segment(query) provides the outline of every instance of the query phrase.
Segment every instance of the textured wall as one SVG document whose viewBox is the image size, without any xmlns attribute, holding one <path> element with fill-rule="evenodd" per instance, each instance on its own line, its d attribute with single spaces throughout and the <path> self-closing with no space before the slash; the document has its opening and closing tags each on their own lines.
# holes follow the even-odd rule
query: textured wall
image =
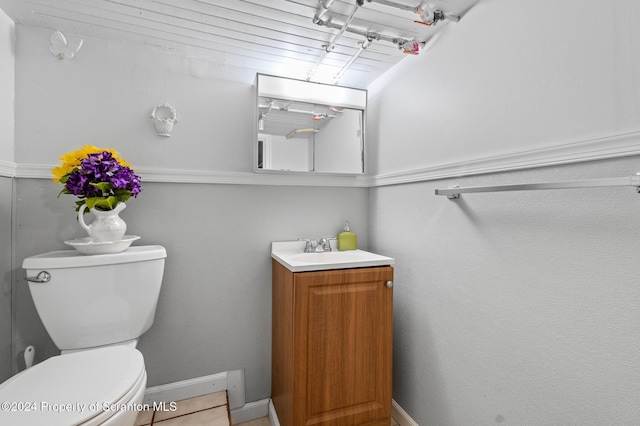
<svg viewBox="0 0 640 426">
<path fill-rule="evenodd" d="M 12 243 L 12 210 L 13 188 L 13 179 L 10 178 L 0 177 L 0 383 L 11 376 L 12 355 L 11 351 L 12 323 L 11 299 L 12 267 Z"/>
<path fill-rule="evenodd" d="M 628 176 L 639 172 L 640 157 L 634 157 L 376 188 L 370 191 L 370 248 L 396 258 L 394 365 L 394 398 L 421 426 L 510 424 L 515 425 L 630 425 L 640 423 L 640 363 L 638 359 L 640 319 L 638 276 L 635 255 L 640 237 L 637 217 L 640 199 L 632 188 L 617 188 L 462 195 L 456 202 L 434 195 L 434 190 L 454 185 L 469 186 Z M 434 168 L 441 164 L 457 164 L 460 175 L 465 173 L 467 161 L 517 152 L 534 152 L 545 147 L 632 132 L 628 145 L 637 144 L 640 133 L 640 5 L 629 1 L 612 1 L 594 29 L 592 12 L 601 6 L 595 1 L 529 2 L 494 0 L 477 4 L 457 25 L 449 25 L 438 40 L 417 58 L 409 58 L 370 88 L 370 107 L 372 165 L 379 174 Z"/>
<path fill-rule="evenodd" d="M 361 245 L 366 248 L 368 227 L 366 210 L 368 191 L 363 188 L 340 188 L 160 183 L 145 183 L 141 197 L 131 201 L 122 215 L 129 225 L 128 233 L 144 237 L 135 244 L 162 244 L 168 251 L 165 280 L 154 326 L 138 344 L 145 356 L 150 386 L 241 368 L 246 368 L 247 402 L 270 396 L 270 241 L 335 235 L 348 219 L 361 237 Z M 58 61 L 47 51 L 50 31 L 17 26 L 16 85 L 16 162 L 45 170 L 57 163 L 59 155 L 88 143 L 115 148 L 138 170 L 218 173 L 252 172 L 254 140 L 254 74 L 249 70 L 232 70 L 193 58 L 185 58 L 124 44 L 110 43 L 86 37 L 81 51 L 71 60 Z M 24 257 L 49 250 L 69 248 L 62 241 L 84 236 L 75 218 L 73 196 L 56 197 L 61 188 L 47 179 L 18 178 L 17 183 L 15 261 L 17 274 Z M 57 352 L 38 318 L 25 282 L 16 282 L 15 353 L 31 343 L 37 347 L 38 361 Z M 179 119 L 170 138 L 157 137 L 149 115 L 154 106 L 165 101 L 176 107 Z"/>
<path fill-rule="evenodd" d="M 270 241 L 337 235 L 346 218 L 350 220 L 363 248 L 367 243 L 367 189 L 305 187 L 147 183 L 139 197 L 131 201 L 121 215 L 128 225 L 128 233 L 143 237 L 134 244 L 159 244 L 165 246 L 168 253 L 162 290 L 154 325 L 141 339 L 138 347 L 143 352 L 151 386 L 242 368 L 246 370 L 247 402 L 262 399 L 270 396 L 271 324 L 271 278 Z M 21 263 L 25 257 L 45 251 L 68 248 L 62 241 L 84 236 L 75 218 L 73 196 L 56 197 L 59 188 L 49 181 L 34 179 L 18 179 L 16 262 Z M 16 284 L 17 351 L 29 344 L 35 345 L 39 354 L 36 362 L 57 353 L 37 315 L 28 289 L 23 281 Z M 24 277 L 18 263 L 17 275 Z"/>
<path fill-rule="evenodd" d="M 408 57 L 369 87 L 368 146 L 370 172 L 375 175 L 419 169 L 461 162 L 460 172 L 465 173 L 464 161 L 539 149 L 614 135 L 640 131 L 640 25 L 640 3 L 626 0 L 617 0 L 607 3 L 607 12 L 598 14 L 597 30 L 593 30 L 594 12 L 602 7 L 596 0 L 539 1 L 535 2 L 493 0 L 481 1 L 464 16 L 458 24 L 446 24 L 437 38 L 417 56 Z"/>
<path fill-rule="evenodd" d="M 16 137 L 15 159 L 16 163 L 54 164 L 62 153 L 86 144 L 116 148 L 136 167 L 164 170 L 252 171 L 254 125 L 253 120 L 255 97 L 253 86 L 255 74 L 248 70 L 232 70 L 220 66 L 215 67 L 195 58 L 187 58 L 129 45 L 102 41 L 85 36 L 83 47 L 72 60 L 57 61 L 48 51 L 50 31 L 17 25 L 16 30 Z M 157 136 L 150 114 L 154 107 L 167 102 L 176 108 L 178 120 L 170 138 Z"/>
<path fill-rule="evenodd" d="M 15 32 L 14 23 L 0 9 L 0 125 L 0 162 L 12 162 L 14 151 L 14 107 L 15 89 L 14 85 L 15 65 Z"/>
<path fill-rule="evenodd" d="M 13 165 L 14 131 L 14 75 L 15 59 L 14 44 L 15 34 L 13 22 L 0 9 L 0 383 L 11 375 L 11 312 L 12 247 L 11 243 L 12 231 L 12 215 L 13 181 L 10 177 L 1 177 L 10 173 L 2 173 L 2 169 L 10 169 Z"/>
<path fill-rule="evenodd" d="M 457 203 L 433 195 L 433 189 L 455 183 L 466 185 L 620 176 L 637 172 L 638 157 L 444 181 L 398 185 L 373 189 L 303 188 L 151 183 L 123 214 L 133 232 L 145 238 L 140 242 L 165 244 L 170 256 L 156 324 L 140 342 L 150 372 L 150 386 L 235 368 L 247 368 L 247 400 L 265 399 L 269 391 L 269 241 L 333 233 L 349 218 L 363 245 L 396 259 L 394 397 L 420 425 L 533 424 L 637 424 L 640 375 L 637 332 L 640 322 L 634 255 L 638 238 L 635 222 L 638 199 L 631 189 L 607 189 L 465 196 Z M 368 123 L 370 171 L 384 174 L 418 169 L 492 155 L 639 130 L 640 105 L 639 6 L 630 1 L 616 0 L 601 14 L 602 5 L 592 0 L 532 3 L 494 0 L 481 2 L 456 25 L 451 24 L 419 57 L 409 57 L 372 87 Z M 54 61 L 46 50 L 49 32 L 19 27 L 17 55 L 16 162 L 52 164 L 60 153 L 87 142 L 117 147 L 133 163 L 146 168 L 251 171 L 251 133 L 245 110 L 252 105 L 251 80 L 197 62 L 89 39 L 74 61 Z M 46 180 L 17 179 L 15 271 L 24 257 L 43 250 L 64 248 L 63 241 L 80 235 L 72 213 L 72 199 L 55 199 L 58 188 Z M 16 282 L 16 351 L 34 342 L 42 356 L 55 352 L 34 311 L 26 287 Z M 155 103 L 173 102 L 182 116 L 171 139 L 157 140 L 146 116 Z"/>
<path fill-rule="evenodd" d="M 635 402 L 640 398 L 640 341 L 635 337 L 640 327 L 640 307 L 636 252 L 640 235 L 637 218 L 640 207 L 640 196 L 631 188 L 610 188 L 473 194 L 463 194 L 457 202 L 434 194 L 434 190 L 456 184 L 468 186 L 627 176 L 639 171 L 640 157 L 547 169 L 388 187 L 372 190 L 370 205 L 371 248 L 396 258 L 394 346 L 394 398 L 421 425 L 484 425 L 500 423 L 518 425 L 600 425 L 604 424 L 631 425 L 640 422 L 640 410 Z"/>
</svg>

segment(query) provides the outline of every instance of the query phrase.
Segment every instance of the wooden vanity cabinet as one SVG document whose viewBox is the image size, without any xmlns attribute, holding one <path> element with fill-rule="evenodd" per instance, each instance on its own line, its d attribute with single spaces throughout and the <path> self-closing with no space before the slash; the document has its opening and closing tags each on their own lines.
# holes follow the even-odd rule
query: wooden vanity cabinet
<svg viewBox="0 0 640 426">
<path fill-rule="evenodd" d="M 392 396 L 392 347 L 393 289 L 386 283 L 393 280 L 393 267 L 387 266 L 308 272 L 292 272 L 277 261 L 272 259 L 272 331 L 272 398 L 281 426 L 386 426 L 390 424 Z"/>
</svg>

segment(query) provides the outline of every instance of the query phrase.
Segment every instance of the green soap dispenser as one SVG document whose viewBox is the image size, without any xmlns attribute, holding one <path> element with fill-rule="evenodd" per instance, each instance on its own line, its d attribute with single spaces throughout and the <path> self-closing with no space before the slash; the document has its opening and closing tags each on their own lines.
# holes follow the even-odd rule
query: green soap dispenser
<svg viewBox="0 0 640 426">
<path fill-rule="evenodd" d="M 357 250 L 357 235 L 353 232 L 350 231 L 349 221 L 347 221 L 343 232 L 339 233 L 337 238 L 337 242 L 338 250 L 342 251 L 349 250 Z"/>
</svg>

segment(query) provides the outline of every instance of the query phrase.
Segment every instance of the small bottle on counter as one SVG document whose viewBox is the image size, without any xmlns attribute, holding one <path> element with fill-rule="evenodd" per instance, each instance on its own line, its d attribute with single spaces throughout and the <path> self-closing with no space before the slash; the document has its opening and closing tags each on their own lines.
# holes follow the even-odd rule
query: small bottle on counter
<svg viewBox="0 0 640 426">
<path fill-rule="evenodd" d="M 350 231 L 350 225 L 348 221 L 347 221 L 343 232 L 339 233 L 337 239 L 337 245 L 339 251 L 352 250 L 357 250 L 357 235 L 353 232 Z"/>
</svg>

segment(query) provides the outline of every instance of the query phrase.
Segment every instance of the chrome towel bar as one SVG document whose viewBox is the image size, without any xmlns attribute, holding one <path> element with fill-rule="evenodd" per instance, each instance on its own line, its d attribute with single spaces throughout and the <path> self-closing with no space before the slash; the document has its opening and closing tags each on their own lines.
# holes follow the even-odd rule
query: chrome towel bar
<svg viewBox="0 0 640 426">
<path fill-rule="evenodd" d="M 459 187 L 455 186 L 447 189 L 435 189 L 435 195 L 444 195 L 451 199 L 458 199 L 460 194 L 465 193 L 495 192 L 504 191 L 515 191 L 538 190 L 561 189 L 586 188 L 597 187 L 608 187 L 629 186 L 636 187 L 636 191 L 640 193 L 640 173 L 627 177 L 593 179 L 542 183 L 520 184 L 515 184 L 495 186 Z"/>
</svg>

